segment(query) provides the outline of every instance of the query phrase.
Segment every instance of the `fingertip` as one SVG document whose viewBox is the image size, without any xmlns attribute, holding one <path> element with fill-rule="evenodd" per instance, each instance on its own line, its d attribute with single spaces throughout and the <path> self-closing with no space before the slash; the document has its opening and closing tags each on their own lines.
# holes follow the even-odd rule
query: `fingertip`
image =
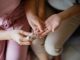
<svg viewBox="0 0 80 60">
<path fill-rule="evenodd" d="M 52 32 L 54 32 L 54 29 L 52 29 Z"/>
<path fill-rule="evenodd" d="M 40 33 L 41 32 L 43 32 L 43 30 L 41 26 L 39 26 Z"/>
</svg>

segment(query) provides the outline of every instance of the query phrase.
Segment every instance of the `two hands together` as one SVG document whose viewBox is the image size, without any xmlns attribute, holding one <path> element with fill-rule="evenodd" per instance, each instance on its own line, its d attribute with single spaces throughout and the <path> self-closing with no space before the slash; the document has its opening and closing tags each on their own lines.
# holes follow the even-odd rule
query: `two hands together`
<svg viewBox="0 0 80 60">
<path fill-rule="evenodd" d="M 42 37 L 41 38 L 45 36 L 50 32 L 54 32 L 55 29 L 60 25 L 61 19 L 59 15 L 57 14 L 55 14 L 53 15 L 46 19 L 48 20 L 44 21 L 43 21 L 39 19 L 35 20 L 37 19 L 33 20 L 30 20 L 30 23 L 32 24 L 30 24 L 32 28 L 34 33 L 38 35 L 40 36 L 38 37 Z"/>
<path fill-rule="evenodd" d="M 34 34 L 39 36 L 41 38 L 45 37 L 49 32 L 54 32 L 54 31 L 59 25 L 61 21 L 60 22 L 61 18 L 56 14 L 55 14 L 51 16 L 44 22 L 38 18 L 36 17 L 35 16 L 35 20 L 30 18 L 29 23 L 32 29 Z M 26 38 L 31 34 L 31 33 L 23 31 L 24 30 L 14 30 L 10 32 L 11 34 L 11 39 L 17 42 L 18 44 L 23 45 L 31 45 L 32 40 Z"/>
</svg>

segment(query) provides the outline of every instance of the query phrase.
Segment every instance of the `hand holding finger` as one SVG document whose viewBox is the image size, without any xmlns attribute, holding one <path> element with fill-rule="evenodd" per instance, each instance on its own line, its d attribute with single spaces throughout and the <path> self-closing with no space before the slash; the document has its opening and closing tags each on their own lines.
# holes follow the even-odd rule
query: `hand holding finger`
<svg viewBox="0 0 80 60">
<path fill-rule="evenodd" d="M 30 34 L 31 33 L 21 30 L 19 30 L 19 34 L 26 36 Z"/>
<path fill-rule="evenodd" d="M 47 35 L 51 30 L 50 30 L 46 28 L 44 32 L 44 33 L 41 34 L 41 37 L 43 37 Z"/>
</svg>

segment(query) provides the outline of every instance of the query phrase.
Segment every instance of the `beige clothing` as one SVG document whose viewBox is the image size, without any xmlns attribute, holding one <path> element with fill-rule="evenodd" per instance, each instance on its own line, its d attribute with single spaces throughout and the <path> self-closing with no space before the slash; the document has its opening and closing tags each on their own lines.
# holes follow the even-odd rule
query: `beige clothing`
<svg viewBox="0 0 80 60">
<path fill-rule="evenodd" d="M 59 50 L 62 50 L 64 44 L 67 40 L 77 28 L 79 26 L 80 22 L 80 15 L 76 15 L 78 16 L 75 16 L 66 20 L 64 20 L 56 31 L 54 32 L 49 33 L 47 37 L 46 36 L 45 45 L 45 49 L 47 52 L 49 54 L 53 56 L 56 56 L 60 54 L 62 52 Z"/>
</svg>

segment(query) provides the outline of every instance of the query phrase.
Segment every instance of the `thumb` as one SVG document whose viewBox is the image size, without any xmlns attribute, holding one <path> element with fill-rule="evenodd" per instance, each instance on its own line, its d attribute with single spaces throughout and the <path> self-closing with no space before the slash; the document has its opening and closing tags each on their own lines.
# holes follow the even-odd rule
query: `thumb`
<svg viewBox="0 0 80 60">
<path fill-rule="evenodd" d="M 54 28 L 52 28 L 52 32 L 54 32 Z"/>
<path fill-rule="evenodd" d="M 42 26 L 38 24 L 38 28 L 40 32 L 43 32 L 43 30 Z"/>
<path fill-rule="evenodd" d="M 26 36 L 30 34 L 30 32 L 26 32 L 26 31 L 21 30 L 20 29 L 19 34 L 24 35 Z"/>
</svg>

